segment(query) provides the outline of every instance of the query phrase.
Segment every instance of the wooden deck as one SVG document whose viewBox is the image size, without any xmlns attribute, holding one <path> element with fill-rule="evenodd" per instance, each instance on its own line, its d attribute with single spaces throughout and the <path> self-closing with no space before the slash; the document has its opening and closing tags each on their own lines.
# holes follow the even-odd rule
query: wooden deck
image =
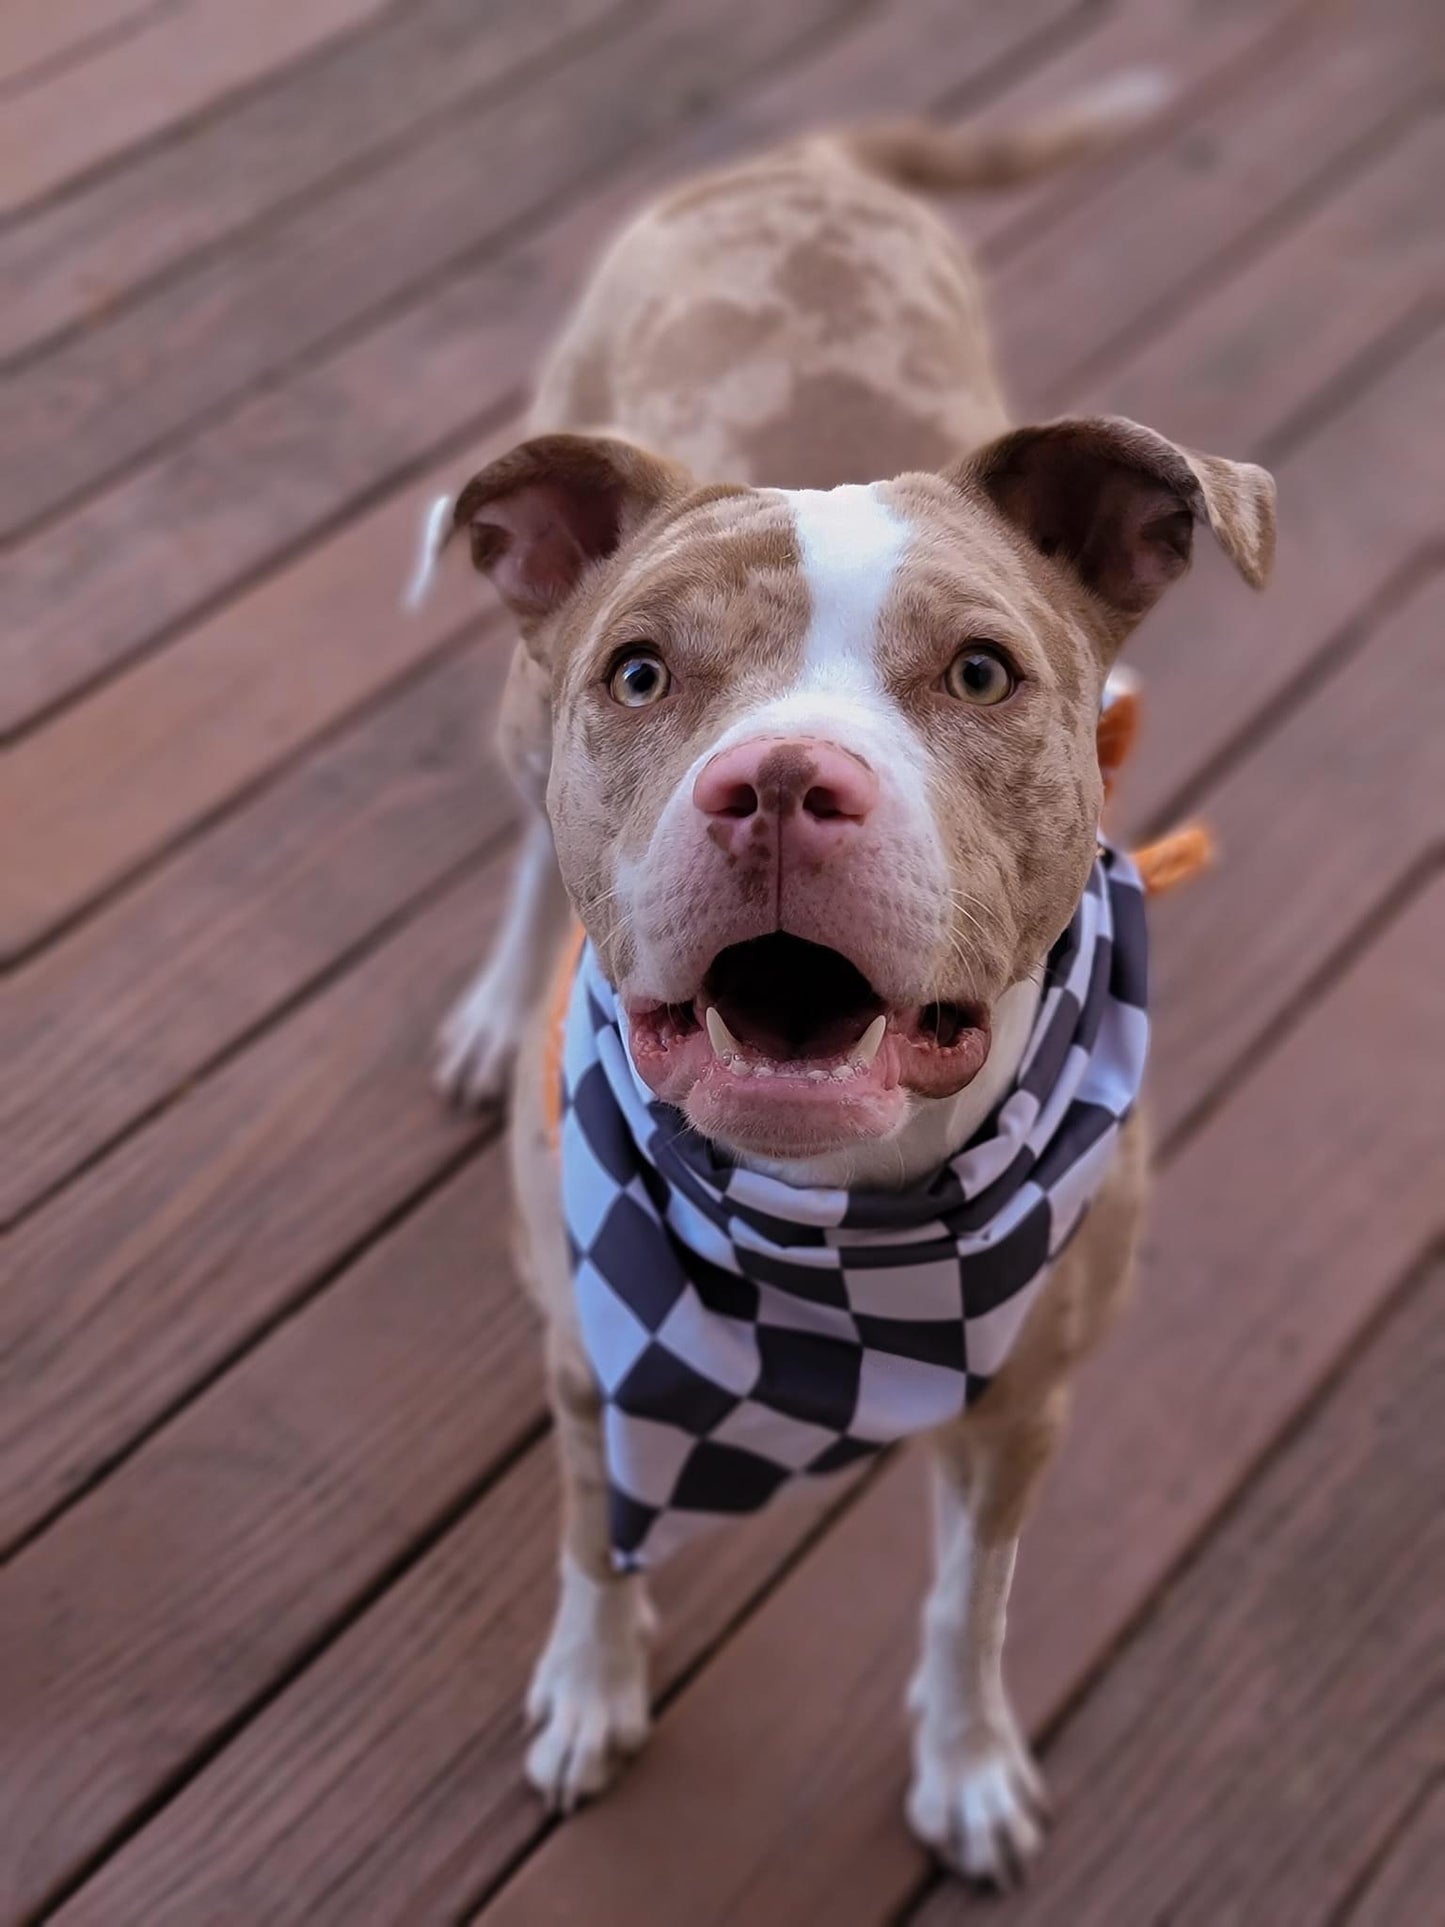
<svg viewBox="0 0 1445 1927">
<path fill-rule="evenodd" d="M 1009 114 L 1129 63 L 1163 62 L 1180 88 L 1168 117 L 1106 163 L 955 211 L 982 254 L 1018 413 L 1107 408 L 1277 471 L 1283 524 L 1276 587 L 1254 600 L 1209 555 L 1138 641 L 1150 718 L 1121 804 L 1131 834 L 1199 810 L 1218 830 L 1223 866 L 1157 914 L 1159 1184 L 1139 1307 L 1094 1369 L 1021 1564 L 1009 1666 L 1062 1808 L 1049 1858 L 999 1922 L 1406 1927 L 1438 1918 L 1445 1867 L 1445 1429 L 1442 1111 L 1445 735 L 1439 41 L 1426 0 L 337 0 L 10 0 L 0 12 L 0 403 L 4 774 L 3 1213 L 12 1220 L 0 1329 L 0 1918 L 131 1927 L 450 1921 L 591 1927 L 949 1927 L 982 1904 L 935 1877 L 904 1831 L 901 1697 L 926 1555 L 917 1463 L 904 1454 L 858 1488 L 716 1538 L 664 1575 L 657 1738 L 614 1799 L 554 1829 L 521 1784 L 520 1690 L 551 1606 L 553 1477 L 533 1330 L 508 1273 L 505 1192 L 493 1130 L 443 1113 L 427 1086 L 430 1033 L 485 942 L 505 878 L 511 804 L 485 753 L 507 635 L 461 580 L 412 623 L 394 614 L 420 503 L 513 431 L 532 362 L 604 232 L 655 183 L 822 119 L 913 108 Z"/>
</svg>

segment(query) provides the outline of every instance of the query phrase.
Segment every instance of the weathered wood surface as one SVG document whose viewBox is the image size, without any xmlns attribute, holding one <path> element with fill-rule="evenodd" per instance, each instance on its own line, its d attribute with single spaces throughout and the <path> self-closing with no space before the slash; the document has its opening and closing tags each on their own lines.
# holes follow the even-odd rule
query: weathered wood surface
<svg viewBox="0 0 1445 1927">
<path fill-rule="evenodd" d="M 1029 1722 L 1047 1728 L 1066 1819 L 1023 1918 L 1423 1920 L 1440 1881 L 1439 1733 L 1423 1695 L 1439 1645 L 1438 1276 L 1417 1271 L 1440 1231 L 1441 939 L 1441 558 L 1439 137 L 1429 8 L 1178 0 L 899 0 L 711 10 L 691 0 L 217 8 L 208 0 L 12 6 L 0 24 L 4 422 L 3 694 L 4 948 L 19 960 L 0 1019 L 0 1213 L 12 1219 L 0 1334 L 0 1917 L 149 1923 L 411 1920 L 865 1923 L 966 1912 L 903 1832 L 901 1709 L 924 1553 L 915 1461 L 706 1545 L 665 1578 L 664 1711 L 654 1749 L 605 1806 L 550 1833 L 520 1782 L 519 1694 L 551 1602 L 551 1471 L 534 1329 L 512 1281 L 495 1125 L 442 1114 L 425 1082 L 434 1021 L 482 949 L 502 889 L 513 806 L 485 751 L 508 635 L 475 586 L 454 578 L 417 622 L 393 614 L 422 502 L 515 428 L 532 361 L 608 227 L 660 182 L 824 120 L 921 108 L 1009 116 L 1140 59 L 1165 62 L 1178 92 L 1162 122 L 1078 173 L 947 210 L 978 247 L 1020 409 L 1115 409 L 1278 471 L 1283 519 L 1277 585 L 1257 601 L 1209 557 L 1138 638 L 1149 720 L 1117 819 L 1130 834 L 1188 806 L 1217 828 L 1219 872 L 1156 913 L 1158 1193 L 1139 1308 L 1088 1375 L 1075 1428 L 1025 1549 L 1009 1660 Z M 1193 1690 L 1200 1654 L 1228 1694 Z"/>
</svg>

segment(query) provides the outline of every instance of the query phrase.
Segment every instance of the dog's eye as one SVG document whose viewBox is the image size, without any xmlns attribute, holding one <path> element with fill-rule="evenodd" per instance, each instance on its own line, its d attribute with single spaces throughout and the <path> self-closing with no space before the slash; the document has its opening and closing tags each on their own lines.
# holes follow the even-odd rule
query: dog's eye
<svg viewBox="0 0 1445 1927">
<path fill-rule="evenodd" d="M 623 706 L 644 707 L 656 702 L 666 695 L 670 686 L 670 675 L 665 665 L 653 651 L 646 649 L 633 649 L 619 659 L 612 670 L 609 681 L 609 691 L 614 701 Z"/>
<path fill-rule="evenodd" d="M 1002 655 L 991 647 L 971 644 L 959 652 L 945 673 L 944 684 L 949 694 L 962 701 L 981 706 L 997 705 L 1006 699 L 1017 685 L 1017 679 L 1010 665 Z"/>
</svg>

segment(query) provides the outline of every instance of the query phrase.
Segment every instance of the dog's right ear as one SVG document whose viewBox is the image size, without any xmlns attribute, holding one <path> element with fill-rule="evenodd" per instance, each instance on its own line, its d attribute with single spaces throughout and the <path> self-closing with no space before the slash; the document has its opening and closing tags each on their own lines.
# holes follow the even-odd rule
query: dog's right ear
<svg viewBox="0 0 1445 1927">
<path fill-rule="evenodd" d="M 528 635 L 559 610 L 594 566 L 608 558 L 660 507 L 683 496 L 692 484 L 686 470 L 619 438 L 554 433 L 523 442 L 471 477 L 457 497 L 445 539 L 465 532 L 475 567 L 490 577 Z"/>
</svg>

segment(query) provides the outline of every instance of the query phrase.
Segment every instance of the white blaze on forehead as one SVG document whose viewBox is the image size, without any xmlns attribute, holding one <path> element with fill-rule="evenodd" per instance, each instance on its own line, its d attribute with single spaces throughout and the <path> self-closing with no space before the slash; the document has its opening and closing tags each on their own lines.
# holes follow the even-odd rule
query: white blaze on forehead
<svg viewBox="0 0 1445 1927">
<path fill-rule="evenodd" d="M 770 491 L 791 513 L 810 605 L 801 656 L 785 683 L 751 710 L 735 716 L 685 779 L 688 784 L 709 755 L 756 736 L 822 736 L 856 753 L 876 769 L 890 772 L 889 781 L 922 808 L 925 754 L 917 734 L 887 690 L 879 666 L 879 619 L 904 563 L 914 531 L 875 485 L 844 485 L 831 490 Z"/>
<path fill-rule="evenodd" d="M 783 492 L 792 510 L 811 607 L 800 686 L 814 688 L 837 686 L 880 688 L 876 649 L 879 617 L 911 537 L 908 525 L 870 485 L 844 485 L 829 491 L 807 490 Z"/>
</svg>

